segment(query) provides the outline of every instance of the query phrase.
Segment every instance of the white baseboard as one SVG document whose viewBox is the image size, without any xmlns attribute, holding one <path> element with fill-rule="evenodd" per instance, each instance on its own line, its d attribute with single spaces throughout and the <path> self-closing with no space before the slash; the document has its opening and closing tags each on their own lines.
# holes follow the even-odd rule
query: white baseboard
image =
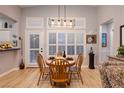
<svg viewBox="0 0 124 93">
<path fill-rule="evenodd" d="M 20 70 L 19 69 L 17 66 L 16 68 L 10 69 L 10 70 L 5 72 L 1 74 L 0 73 L 0 77 L 1 77 L 8 74 L 9 73 L 16 70 Z"/>
</svg>

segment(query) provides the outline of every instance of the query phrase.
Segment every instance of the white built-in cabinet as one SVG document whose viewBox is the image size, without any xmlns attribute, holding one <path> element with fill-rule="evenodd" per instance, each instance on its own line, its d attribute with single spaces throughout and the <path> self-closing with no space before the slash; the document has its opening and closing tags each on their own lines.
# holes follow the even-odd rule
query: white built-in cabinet
<svg viewBox="0 0 124 93">
<path fill-rule="evenodd" d="M 0 15 L 0 43 L 2 43 L 8 41 L 12 43 L 14 47 L 15 47 L 19 46 L 17 45 L 18 39 L 18 32 L 16 30 L 16 25 L 17 21 L 12 19 L 12 18 L 9 17 L 5 15 L 1 14 Z"/>
</svg>

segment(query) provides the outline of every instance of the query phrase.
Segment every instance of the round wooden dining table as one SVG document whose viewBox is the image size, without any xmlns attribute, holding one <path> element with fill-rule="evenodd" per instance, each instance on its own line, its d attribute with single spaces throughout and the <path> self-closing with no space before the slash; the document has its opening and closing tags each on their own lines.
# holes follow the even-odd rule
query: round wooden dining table
<svg viewBox="0 0 124 93">
<path fill-rule="evenodd" d="M 70 66 L 76 65 L 75 64 L 75 60 L 66 60 L 68 61 Z M 46 62 L 47 65 L 49 66 L 52 61 L 52 59 L 48 59 Z M 66 58 L 60 57 L 56 57 L 56 59 L 64 59 Z"/>
</svg>

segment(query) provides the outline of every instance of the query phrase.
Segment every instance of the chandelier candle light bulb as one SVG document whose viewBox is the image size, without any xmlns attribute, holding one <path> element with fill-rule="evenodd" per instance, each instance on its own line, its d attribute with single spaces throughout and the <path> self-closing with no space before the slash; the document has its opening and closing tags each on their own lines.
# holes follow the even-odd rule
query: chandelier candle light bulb
<svg viewBox="0 0 124 93">
<path fill-rule="evenodd" d="M 52 25 L 54 25 L 54 19 L 52 19 L 51 22 Z"/>
<path fill-rule="evenodd" d="M 58 17 L 56 18 L 49 18 L 48 22 L 49 21 L 48 23 L 51 28 L 51 26 L 54 27 L 58 27 L 69 28 L 73 28 L 74 27 L 74 23 L 75 21 L 74 20 L 76 19 L 72 19 L 71 17 L 71 19 L 66 17 L 66 6 L 64 6 L 64 16 L 62 17 L 60 17 L 60 6 L 58 6 Z"/>
<path fill-rule="evenodd" d="M 63 21 L 63 26 L 66 26 L 66 20 Z"/>
<path fill-rule="evenodd" d="M 58 26 L 61 26 L 61 22 L 59 18 L 57 25 L 58 23 Z"/>
</svg>

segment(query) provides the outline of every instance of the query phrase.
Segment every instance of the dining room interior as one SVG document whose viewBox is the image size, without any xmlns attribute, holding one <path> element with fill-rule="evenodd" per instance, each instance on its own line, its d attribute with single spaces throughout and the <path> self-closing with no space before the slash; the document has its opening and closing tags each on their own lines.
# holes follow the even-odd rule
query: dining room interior
<svg viewBox="0 0 124 93">
<path fill-rule="evenodd" d="M 124 14 L 124 5 L 15 5 L 0 5 L 0 88 L 124 88 L 124 26 L 124 22 L 123 18 Z"/>
</svg>

